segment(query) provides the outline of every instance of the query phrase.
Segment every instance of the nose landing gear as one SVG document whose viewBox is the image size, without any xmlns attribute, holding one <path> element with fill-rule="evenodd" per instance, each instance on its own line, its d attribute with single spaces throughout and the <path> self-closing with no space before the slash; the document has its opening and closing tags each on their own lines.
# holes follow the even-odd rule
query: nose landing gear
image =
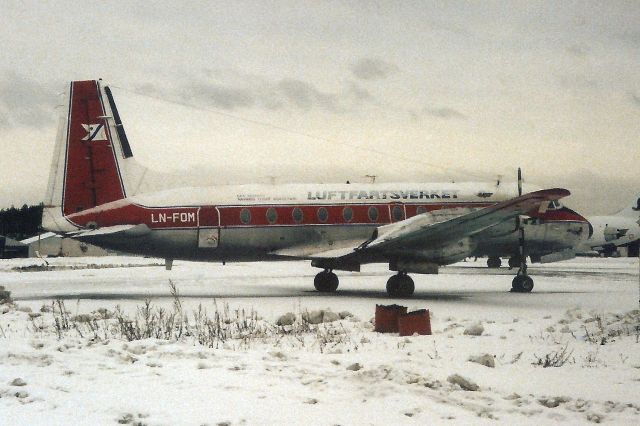
<svg viewBox="0 0 640 426">
<path fill-rule="evenodd" d="M 519 275 L 521 274 L 515 276 L 512 282 L 512 287 L 511 292 L 531 292 L 534 286 L 533 280 L 530 276 L 526 275 Z"/>
<path fill-rule="evenodd" d="M 509 259 L 509 267 L 516 266 L 518 261 L 519 265 L 519 269 L 512 282 L 512 292 L 531 292 L 534 286 L 533 279 L 527 275 L 526 253 L 525 242 L 525 229 L 519 217 L 517 220 L 517 226 L 519 229 L 519 256 L 514 256 Z M 518 167 L 518 195 L 522 196 L 522 176 L 521 169 Z"/>
</svg>

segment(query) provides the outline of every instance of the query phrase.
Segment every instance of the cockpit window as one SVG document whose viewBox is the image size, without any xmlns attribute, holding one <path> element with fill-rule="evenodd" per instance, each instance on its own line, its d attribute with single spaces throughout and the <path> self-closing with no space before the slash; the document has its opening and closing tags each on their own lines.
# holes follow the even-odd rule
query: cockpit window
<svg viewBox="0 0 640 426">
<path fill-rule="evenodd" d="M 558 210 L 562 208 L 562 206 L 559 201 L 555 200 L 551 201 L 550 201 L 547 208 L 549 210 Z"/>
</svg>

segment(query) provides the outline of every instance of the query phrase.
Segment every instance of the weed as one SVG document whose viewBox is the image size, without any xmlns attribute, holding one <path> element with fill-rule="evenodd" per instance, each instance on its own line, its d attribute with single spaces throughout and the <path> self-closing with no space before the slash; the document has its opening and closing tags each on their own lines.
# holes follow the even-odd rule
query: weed
<svg viewBox="0 0 640 426">
<path fill-rule="evenodd" d="M 558 350 L 551 352 L 547 354 L 542 357 L 538 357 L 535 353 L 536 362 L 532 363 L 533 365 L 542 366 L 543 368 L 554 367 L 561 367 L 570 360 L 573 350 L 568 352 L 568 344 L 566 344 Z"/>
</svg>

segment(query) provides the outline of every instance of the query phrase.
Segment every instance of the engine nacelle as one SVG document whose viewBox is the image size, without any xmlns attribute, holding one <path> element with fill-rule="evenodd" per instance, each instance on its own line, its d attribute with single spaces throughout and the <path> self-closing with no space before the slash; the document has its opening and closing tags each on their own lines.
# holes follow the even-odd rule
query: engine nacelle
<svg viewBox="0 0 640 426">
<path fill-rule="evenodd" d="M 426 274 L 437 274 L 439 265 L 450 264 L 462 260 L 471 255 L 472 252 L 476 245 L 470 238 L 466 238 L 452 244 L 418 252 L 419 257 L 411 258 L 399 258 L 390 262 L 390 270 Z"/>
</svg>

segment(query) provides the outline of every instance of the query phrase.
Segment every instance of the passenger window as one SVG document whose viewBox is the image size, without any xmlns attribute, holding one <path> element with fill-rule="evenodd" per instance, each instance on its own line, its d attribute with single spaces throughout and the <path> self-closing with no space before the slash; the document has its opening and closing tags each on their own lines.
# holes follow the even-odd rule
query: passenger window
<svg viewBox="0 0 640 426">
<path fill-rule="evenodd" d="M 240 219 L 242 224 L 248 224 L 251 220 L 251 214 L 249 210 L 250 209 L 244 208 L 240 211 Z"/>
<path fill-rule="evenodd" d="M 292 212 L 292 217 L 295 223 L 301 223 L 303 219 L 303 213 L 301 209 L 297 207 L 295 207 Z"/>
<path fill-rule="evenodd" d="M 343 210 L 343 218 L 345 222 L 350 222 L 353 218 L 353 212 L 352 208 L 348 207 L 345 207 Z"/>
<path fill-rule="evenodd" d="M 326 208 L 322 207 L 320 207 L 317 212 L 317 217 L 320 222 L 326 222 L 328 218 L 328 212 Z"/>
<path fill-rule="evenodd" d="M 273 224 L 276 222 L 277 218 L 277 214 L 276 210 L 272 207 L 271 207 L 267 209 L 266 214 L 267 221 L 271 224 Z"/>
<path fill-rule="evenodd" d="M 371 222 L 376 222 L 378 218 L 378 210 L 376 207 L 372 206 L 368 208 L 368 217 Z"/>
</svg>

